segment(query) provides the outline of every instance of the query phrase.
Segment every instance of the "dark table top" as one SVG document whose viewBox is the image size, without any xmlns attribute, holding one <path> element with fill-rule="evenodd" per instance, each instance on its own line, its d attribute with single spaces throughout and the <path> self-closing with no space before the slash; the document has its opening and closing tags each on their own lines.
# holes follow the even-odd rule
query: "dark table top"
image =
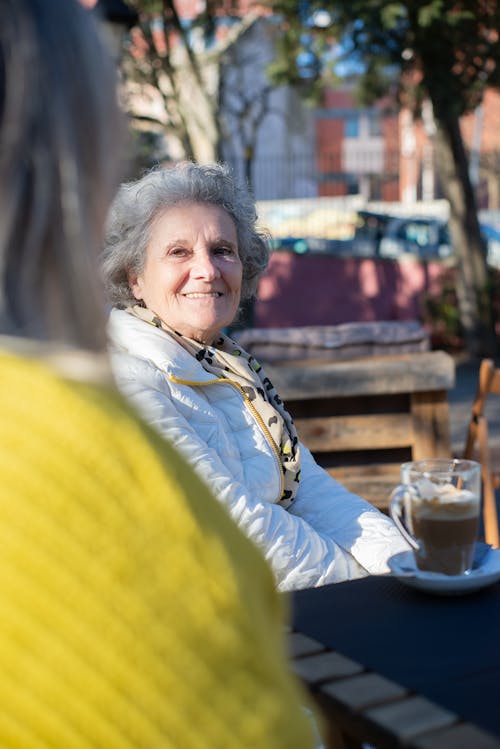
<svg viewBox="0 0 500 749">
<path fill-rule="evenodd" d="M 475 593 L 459 596 L 437 596 L 411 589 L 393 577 L 369 577 L 359 580 L 295 592 L 292 597 L 293 615 L 293 629 L 318 641 L 324 646 L 352 659 L 365 667 L 429 699 L 490 733 L 500 737 L 500 582 Z"/>
</svg>

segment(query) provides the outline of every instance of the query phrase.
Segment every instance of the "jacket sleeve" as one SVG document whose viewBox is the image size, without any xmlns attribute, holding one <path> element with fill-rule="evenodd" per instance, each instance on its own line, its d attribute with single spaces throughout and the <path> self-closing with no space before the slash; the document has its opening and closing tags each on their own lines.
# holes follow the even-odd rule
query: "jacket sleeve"
<svg viewBox="0 0 500 749">
<path fill-rule="evenodd" d="M 387 561 L 391 555 L 408 550 L 409 546 L 390 519 L 367 502 L 349 491 L 332 477 L 315 462 L 309 450 L 301 443 L 301 479 L 298 494 L 289 512 L 303 518 L 319 533 L 335 540 L 344 550 L 349 551 L 364 568 L 372 574 L 383 574 L 389 572 Z"/>
<path fill-rule="evenodd" d="M 335 534 L 315 528 L 307 518 L 290 512 L 279 505 L 260 500 L 258 496 L 249 496 L 244 485 L 235 479 L 216 451 L 207 446 L 184 417 L 180 413 L 171 397 L 164 375 L 152 365 L 140 369 L 140 377 L 134 375 L 133 369 L 117 367 L 115 362 L 115 375 L 120 389 L 135 405 L 144 418 L 184 455 L 216 496 L 228 509 L 232 517 L 251 540 L 260 547 L 273 570 L 279 591 L 283 591 L 315 586 L 364 576 L 368 573 L 349 552 L 347 544 L 341 545 L 334 540 Z M 306 510 L 308 503 L 303 503 Z"/>
</svg>

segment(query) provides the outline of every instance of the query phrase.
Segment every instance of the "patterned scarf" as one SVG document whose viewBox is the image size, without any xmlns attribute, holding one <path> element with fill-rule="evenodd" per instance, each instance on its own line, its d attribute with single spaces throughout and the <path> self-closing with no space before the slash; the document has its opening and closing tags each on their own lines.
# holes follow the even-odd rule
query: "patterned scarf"
<svg viewBox="0 0 500 749">
<path fill-rule="evenodd" d="M 136 305 L 126 308 L 128 313 L 164 331 L 173 338 L 189 353 L 197 359 L 205 370 L 219 378 L 228 379 L 239 386 L 252 406 L 258 414 L 271 438 L 280 461 L 283 474 L 283 492 L 278 503 L 288 509 L 296 495 L 300 479 L 300 453 L 297 433 L 292 419 L 271 382 L 256 359 L 247 353 L 230 338 L 221 333 L 211 346 L 205 345 L 184 336 L 172 329 L 147 308 Z"/>
</svg>

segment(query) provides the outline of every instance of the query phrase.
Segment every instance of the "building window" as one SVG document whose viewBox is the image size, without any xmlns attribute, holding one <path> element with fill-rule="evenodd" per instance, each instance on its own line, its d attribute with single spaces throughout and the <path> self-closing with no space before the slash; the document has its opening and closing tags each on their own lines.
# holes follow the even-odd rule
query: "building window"
<svg viewBox="0 0 500 749">
<path fill-rule="evenodd" d="M 359 137 L 359 116 L 354 113 L 347 115 L 344 122 L 344 136 L 347 138 L 355 138 Z"/>
<path fill-rule="evenodd" d="M 378 112 L 370 112 L 368 116 L 368 133 L 370 137 L 378 137 L 382 136 L 382 132 L 381 119 Z"/>
</svg>

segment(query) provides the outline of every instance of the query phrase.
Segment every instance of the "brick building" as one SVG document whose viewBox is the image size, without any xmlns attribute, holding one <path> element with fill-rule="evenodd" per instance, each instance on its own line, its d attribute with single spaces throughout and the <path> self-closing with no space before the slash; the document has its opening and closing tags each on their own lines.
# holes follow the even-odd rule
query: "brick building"
<svg viewBox="0 0 500 749">
<path fill-rule="evenodd" d="M 398 116 L 383 102 L 371 108 L 360 108 L 356 103 L 350 88 L 325 91 L 323 106 L 315 111 L 316 145 L 320 195 L 332 195 L 359 194 L 371 199 L 392 201 L 399 200 L 398 159 L 399 145 Z"/>
<path fill-rule="evenodd" d="M 475 186 L 479 208 L 496 210 L 500 208 L 500 96 L 500 92 L 487 90 L 482 105 L 474 112 L 462 117 L 461 128 L 466 149 L 469 154 L 471 178 Z M 400 152 L 399 167 L 401 201 L 412 202 L 416 200 L 427 200 L 441 197 L 439 187 L 434 168 L 434 155 L 432 137 L 433 125 L 431 113 L 424 108 L 422 121 L 414 122 L 408 110 L 401 111 L 399 115 Z"/>
</svg>

